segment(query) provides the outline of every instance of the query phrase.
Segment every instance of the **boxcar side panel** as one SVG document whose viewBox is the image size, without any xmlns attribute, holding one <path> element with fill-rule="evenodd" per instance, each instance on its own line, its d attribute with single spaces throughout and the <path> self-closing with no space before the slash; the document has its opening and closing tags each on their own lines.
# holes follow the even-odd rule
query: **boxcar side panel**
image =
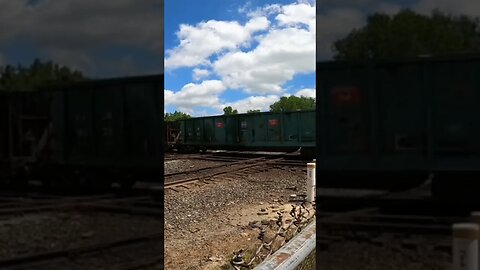
<svg viewBox="0 0 480 270">
<path fill-rule="evenodd" d="M 371 72 L 372 80 L 376 81 L 371 103 L 376 104 L 370 117 L 374 121 L 378 121 L 377 129 L 371 129 L 371 136 L 377 143 L 371 145 L 378 148 L 371 149 L 371 155 L 376 154 L 376 167 L 382 168 L 384 167 L 411 170 L 421 170 L 428 166 L 427 149 L 427 130 L 428 126 L 427 109 L 428 96 L 425 87 L 426 74 L 423 65 L 415 63 L 397 65 L 381 65 Z"/>
<path fill-rule="evenodd" d="M 480 62 L 478 58 L 456 58 L 444 59 L 436 58 L 363 64 L 341 63 L 322 63 L 317 68 L 317 83 L 320 93 L 320 117 L 318 122 L 321 132 L 319 168 L 324 170 L 343 171 L 415 171 L 419 172 L 440 171 L 480 171 L 480 165 L 480 122 L 475 120 L 480 114 L 480 81 L 479 76 Z"/>
<path fill-rule="evenodd" d="M 225 145 L 227 141 L 226 133 L 226 129 L 225 124 L 226 122 L 224 117 L 222 116 L 212 117 L 214 124 L 215 144 L 218 145 Z"/>
<path fill-rule="evenodd" d="M 432 136 L 431 143 L 431 150 L 433 159 L 431 163 L 434 170 L 439 171 L 455 171 L 459 170 L 480 171 L 480 143 L 478 139 L 480 134 L 480 122 L 477 120 L 480 115 L 480 83 L 479 76 L 480 60 L 478 59 L 466 59 L 462 61 L 448 61 L 429 64 L 429 77 L 432 79 L 428 86 L 432 94 L 431 107 L 432 123 L 430 124 Z"/>
<path fill-rule="evenodd" d="M 316 145 L 316 112 L 314 111 L 306 111 L 308 112 L 304 112 L 298 113 L 298 116 L 300 125 L 298 126 L 299 130 L 298 132 L 299 136 L 299 139 L 301 143 L 300 145 L 303 146 L 315 147 Z"/>
<path fill-rule="evenodd" d="M 125 85 L 125 110 L 124 121 L 125 131 L 126 153 L 128 157 L 139 157 L 145 159 L 150 159 L 155 157 L 159 157 L 160 149 L 160 121 L 157 110 L 159 110 L 158 103 L 158 90 L 154 84 L 148 83 L 136 83 Z"/>
<path fill-rule="evenodd" d="M 66 90 L 66 104 L 65 108 L 66 112 L 66 154 L 69 160 L 77 162 L 84 161 L 90 158 L 94 155 L 94 142 L 93 125 L 92 94 L 91 89 L 81 87 L 77 88 L 71 88 Z"/>
<path fill-rule="evenodd" d="M 95 89 L 95 110 L 94 108 L 95 136 L 97 139 L 97 156 L 104 158 L 116 159 L 124 154 L 125 148 L 123 134 L 124 124 L 123 111 L 123 92 L 115 87 L 110 86 L 105 89 Z"/>
<path fill-rule="evenodd" d="M 238 129 L 238 121 L 237 116 L 227 116 L 226 115 L 225 120 L 226 144 L 229 145 L 235 145 L 237 144 L 239 140 Z"/>
</svg>

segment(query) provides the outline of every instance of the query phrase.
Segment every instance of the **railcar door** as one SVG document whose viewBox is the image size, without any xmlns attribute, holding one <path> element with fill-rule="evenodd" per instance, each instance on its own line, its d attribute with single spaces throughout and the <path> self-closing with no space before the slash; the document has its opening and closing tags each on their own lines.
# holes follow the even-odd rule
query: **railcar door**
<svg viewBox="0 0 480 270">
<path fill-rule="evenodd" d="M 215 130 L 214 135 L 215 133 L 216 142 L 221 145 L 226 143 L 225 121 L 225 120 L 223 116 L 217 116 L 219 117 L 215 117 L 214 119 L 215 127 L 214 125 Z"/>
<path fill-rule="evenodd" d="M 271 142 L 279 142 L 281 141 L 282 133 L 281 135 L 282 128 L 281 130 L 282 125 L 281 120 L 281 114 L 272 114 L 267 116 L 267 128 L 268 126 L 267 133 L 268 141 Z"/>
<path fill-rule="evenodd" d="M 247 117 L 243 116 L 238 119 L 239 141 L 237 142 L 242 145 L 244 145 L 250 141 L 251 140 L 249 130 L 249 122 Z"/>
<path fill-rule="evenodd" d="M 239 140 L 238 129 L 237 130 L 238 122 L 237 117 L 233 116 L 228 116 L 230 117 L 226 117 L 226 130 L 225 128 L 226 134 L 226 143 L 229 144 L 237 144 Z"/>
</svg>

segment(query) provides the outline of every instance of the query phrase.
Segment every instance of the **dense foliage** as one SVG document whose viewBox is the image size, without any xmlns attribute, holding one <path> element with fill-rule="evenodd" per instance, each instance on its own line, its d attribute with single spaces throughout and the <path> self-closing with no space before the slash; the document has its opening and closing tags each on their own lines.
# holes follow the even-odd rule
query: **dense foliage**
<svg viewBox="0 0 480 270">
<path fill-rule="evenodd" d="M 187 119 L 191 118 L 191 116 L 185 113 L 177 111 L 173 112 L 175 113 L 165 113 L 164 117 L 164 121 L 175 121 L 180 120 Z"/>
<path fill-rule="evenodd" d="M 465 16 L 455 16 L 447 15 L 435 10 L 430 17 L 405 9 L 394 15 L 389 15 L 381 13 L 376 13 L 368 17 L 366 25 L 359 29 L 355 29 L 344 38 L 334 43 L 333 48 L 335 60 L 355 60 L 415 57 L 421 55 L 441 55 L 463 53 L 473 53 L 480 52 L 480 31 L 478 19 Z"/>
<path fill-rule="evenodd" d="M 286 97 L 281 97 L 280 100 L 271 105 L 270 106 L 270 111 L 273 112 L 284 112 L 289 111 L 308 110 L 312 110 L 316 108 L 316 102 L 315 98 L 306 97 L 302 96 L 301 97 L 293 96 L 290 96 Z"/>
<path fill-rule="evenodd" d="M 7 65 L 0 68 L 0 89 L 9 90 L 29 90 L 36 89 L 39 87 L 57 83 L 70 82 L 85 80 L 85 78 L 82 73 L 64 66 L 61 66 L 50 61 L 48 62 L 43 62 L 36 58 L 33 63 L 28 67 Z"/>
<path fill-rule="evenodd" d="M 229 107 L 226 107 L 223 109 L 224 113 L 224 115 L 229 115 L 238 114 L 238 112 L 235 108 L 234 110 L 231 106 L 227 106 Z"/>
</svg>

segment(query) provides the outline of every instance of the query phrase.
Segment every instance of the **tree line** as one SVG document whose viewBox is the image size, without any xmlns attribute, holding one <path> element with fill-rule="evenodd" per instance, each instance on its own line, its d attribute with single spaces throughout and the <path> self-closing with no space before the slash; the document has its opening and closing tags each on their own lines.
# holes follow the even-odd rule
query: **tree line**
<svg viewBox="0 0 480 270">
<path fill-rule="evenodd" d="M 345 37 L 340 39 L 334 43 L 332 49 L 336 60 L 358 61 L 372 59 L 396 59 L 417 57 L 421 55 L 432 55 L 470 54 L 480 52 L 480 26 L 478 18 L 461 15 L 453 16 L 434 9 L 430 16 L 416 13 L 409 9 L 404 9 L 393 15 L 378 12 L 368 16 L 366 25 L 358 29 L 354 29 Z"/>
<path fill-rule="evenodd" d="M 270 105 L 270 112 L 282 112 L 304 110 L 310 110 L 315 109 L 316 105 L 316 100 L 315 98 L 300 96 L 302 97 L 292 96 L 282 97 L 276 102 Z M 164 117 L 165 121 L 173 121 L 192 118 L 190 115 L 179 111 L 175 111 L 174 113 L 166 113 Z M 223 108 L 224 115 L 233 115 L 238 114 L 238 110 L 230 106 L 228 106 Z M 253 110 L 249 110 L 245 113 L 249 114 L 262 112 L 258 108 Z"/>
<path fill-rule="evenodd" d="M 10 65 L 0 66 L 0 90 L 18 91 L 31 90 L 35 90 L 39 88 L 53 84 L 72 82 L 85 80 L 86 78 L 81 72 L 68 67 L 53 63 L 52 61 L 43 61 L 37 58 L 33 62 L 30 66 L 15 65 Z"/>
</svg>

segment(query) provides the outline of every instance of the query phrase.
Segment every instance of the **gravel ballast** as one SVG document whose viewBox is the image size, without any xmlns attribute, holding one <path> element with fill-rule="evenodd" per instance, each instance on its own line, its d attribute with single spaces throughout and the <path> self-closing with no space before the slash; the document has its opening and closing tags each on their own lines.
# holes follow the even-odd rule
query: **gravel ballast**
<svg viewBox="0 0 480 270">
<path fill-rule="evenodd" d="M 419 236 L 399 236 L 395 238 L 391 236 L 391 241 L 387 241 L 381 244 L 376 244 L 363 241 L 359 241 L 347 240 L 334 243 L 329 245 L 328 249 L 324 250 L 317 249 L 317 265 L 323 270 L 347 270 L 356 269 L 383 270 L 387 269 L 392 270 L 447 270 L 451 269 L 451 252 L 434 247 L 436 243 L 443 243 L 450 240 L 448 236 L 427 237 Z M 407 237 L 409 241 L 415 243 L 415 245 L 406 245 L 402 244 Z"/>
<path fill-rule="evenodd" d="M 10 217 L 5 220 L 0 220 L 0 258 L 9 258 L 21 255 L 26 255 L 74 248 L 87 245 L 91 245 L 147 235 L 161 232 L 162 224 L 162 220 L 141 216 L 134 216 L 122 214 L 114 214 L 99 212 L 48 212 L 31 214 L 15 217 Z"/>
<path fill-rule="evenodd" d="M 295 171 L 276 169 L 271 169 L 267 171 L 255 173 L 240 177 L 230 175 L 217 177 L 213 183 L 201 186 L 192 187 L 179 192 L 171 191 L 165 193 L 165 269 L 216 269 L 228 263 L 234 251 L 253 247 L 260 242 L 256 239 L 259 231 L 248 225 L 267 218 L 257 214 L 263 208 L 271 214 L 275 205 L 288 204 L 291 194 L 305 194 L 306 172 L 301 170 Z"/>
</svg>

